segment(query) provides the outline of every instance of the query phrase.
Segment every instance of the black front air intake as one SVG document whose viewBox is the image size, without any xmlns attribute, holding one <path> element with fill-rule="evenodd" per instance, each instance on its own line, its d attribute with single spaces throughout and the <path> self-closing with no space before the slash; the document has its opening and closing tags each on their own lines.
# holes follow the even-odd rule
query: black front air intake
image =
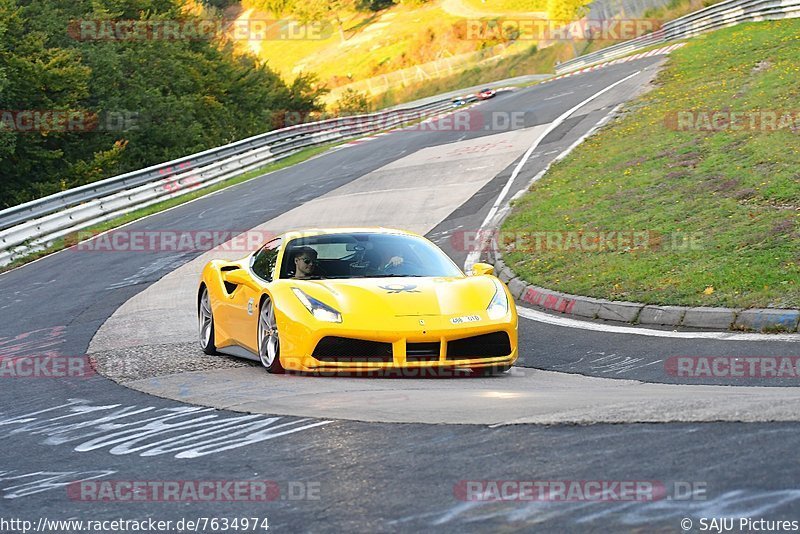
<svg viewBox="0 0 800 534">
<path fill-rule="evenodd" d="M 440 342 L 422 342 L 420 343 L 407 343 L 406 348 L 406 361 L 438 361 L 440 354 Z"/>
<path fill-rule="evenodd" d="M 393 362 L 392 344 L 381 342 L 332 336 L 328 336 L 321 339 L 315 348 L 312 356 L 319 361 L 330 362 Z"/>
<path fill-rule="evenodd" d="M 447 354 L 446 358 L 449 360 L 468 359 L 474 359 L 507 356 L 511 354 L 511 347 L 509 337 L 506 332 L 495 332 L 456 340 L 447 342 Z"/>
</svg>

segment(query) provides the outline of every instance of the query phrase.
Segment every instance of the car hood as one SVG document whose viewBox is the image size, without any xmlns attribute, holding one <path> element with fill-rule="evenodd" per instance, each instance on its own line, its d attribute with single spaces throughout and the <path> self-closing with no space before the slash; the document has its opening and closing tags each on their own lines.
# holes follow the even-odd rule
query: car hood
<svg viewBox="0 0 800 534">
<path fill-rule="evenodd" d="M 345 315 L 377 314 L 396 316 L 424 316 L 449 315 L 478 312 L 486 309 L 496 290 L 496 286 L 492 277 L 484 275 L 472 277 L 399 277 L 310 280 L 295 280 L 292 285 L 301 289 L 309 295 L 335 308 Z"/>
</svg>

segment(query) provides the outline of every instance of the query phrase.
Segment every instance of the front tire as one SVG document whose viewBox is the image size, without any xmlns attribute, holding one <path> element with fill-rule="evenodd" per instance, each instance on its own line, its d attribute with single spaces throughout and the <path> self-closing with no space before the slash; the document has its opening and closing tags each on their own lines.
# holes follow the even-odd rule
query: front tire
<svg viewBox="0 0 800 534">
<path fill-rule="evenodd" d="M 266 296 L 259 307 L 258 334 L 258 350 L 260 361 L 267 371 L 274 374 L 280 374 L 284 373 L 284 369 L 281 363 L 280 356 L 280 341 L 274 306 L 270 298 Z"/>
<path fill-rule="evenodd" d="M 214 355 L 218 354 L 214 339 L 215 334 L 214 327 L 213 313 L 211 307 L 208 289 L 204 286 L 198 309 L 199 337 L 200 346 L 204 353 L 208 355 Z"/>
</svg>

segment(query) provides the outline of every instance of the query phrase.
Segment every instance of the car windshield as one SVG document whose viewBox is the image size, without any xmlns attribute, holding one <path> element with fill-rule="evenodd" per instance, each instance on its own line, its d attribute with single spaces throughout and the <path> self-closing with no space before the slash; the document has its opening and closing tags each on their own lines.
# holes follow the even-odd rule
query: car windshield
<svg viewBox="0 0 800 534">
<path fill-rule="evenodd" d="M 441 250 L 423 238 L 400 234 L 364 233 L 325 234 L 294 239 L 287 244 L 282 261 L 280 278 L 320 279 L 325 278 L 378 278 L 401 277 L 444 277 L 463 276 L 462 272 Z"/>
</svg>

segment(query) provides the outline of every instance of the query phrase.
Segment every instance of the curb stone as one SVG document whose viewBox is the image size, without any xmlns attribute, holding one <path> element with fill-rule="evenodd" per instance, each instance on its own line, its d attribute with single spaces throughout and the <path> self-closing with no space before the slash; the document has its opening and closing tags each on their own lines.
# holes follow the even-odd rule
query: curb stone
<svg viewBox="0 0 800 534">
<path fill-rule="evenodd" d="M 606 320 L 612 320 L 626 322 L 635 322 L 644 306 L 643 304 L 628 302 L 618 302 L 601 299 L 601 303 L 598 312 L 598 318 Z"/>
<path fill-rule="evenodd" d="M 663 306 L 645 305 L 638 318 L 638 322 L 642 324 L 650 324 L 672 326 L 680 326 L 687 309 L 686 307 L 676 306 Z"/>
<path fill-rule="evenodd" d="M 796 310 L 770 309 L 748 309 L 741 312 L 735 320 L 734 327 L 738 329 L 755 330 L 759 331 L 770 330 L 779 330 L 792 332 L 798 330 L 798 323 L 800 320 L 800 311 Z"/>
<path fill-rule="evenodd" d="M 524 281 L 518 278 L 514 278 L 508 283 L 508 287 L 512 295 L 516 299 L 520 299 L 527 286 Z"/>
<path fill-rule="evenodd" d="M 702 328 L 731 329 L 736 318 L 737 312 L 741 310 L 728 308 L 708 307 L 695 307 L 687 309 L 681 324 L 684 326 Z"/>
<path fill-rule="evenodd" d="M 672 326 L 680 326 L 719 330 L 730 330 L 798 332 L 800 328 L 800 310 L 771 308 L 761 309 L 740 309 L 713 307 L 660 306 L 621 301 L 619 302 L 567 294 L 529 284 L 517 276 L 500 258 L 498 253 L 494 264 L 501 280 L 506 283 L 515 299 L 534 306 L 561 313 L 593 319 L 600 319 L 632 323 Z"/>
<path fill-rule="evenodd" d="M 575 303 L 573 307 L 573 313 L 579 316 L 594 319 L 598 318 L 600 309 L 602 304 L 599 300 L 588 297 L 578 297 L 574 299 Z"/>
</svg>

